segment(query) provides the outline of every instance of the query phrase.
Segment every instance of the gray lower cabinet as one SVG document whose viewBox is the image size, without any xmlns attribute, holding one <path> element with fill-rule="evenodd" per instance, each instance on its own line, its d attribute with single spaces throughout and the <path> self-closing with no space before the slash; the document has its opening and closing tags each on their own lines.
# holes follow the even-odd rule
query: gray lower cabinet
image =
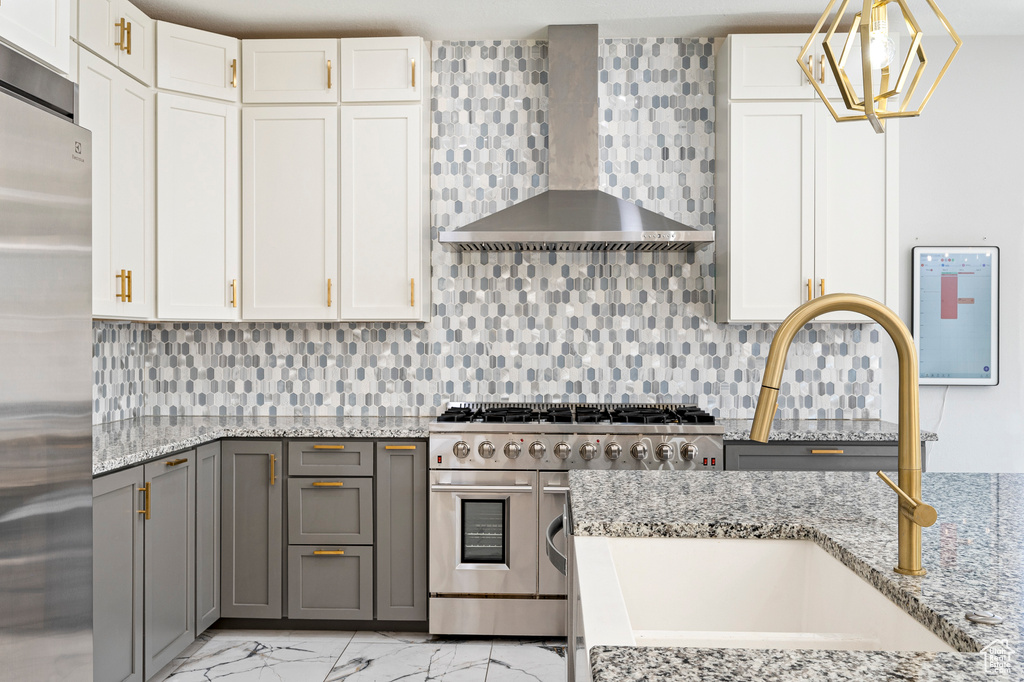
<svg viewBox="0 0 1024 682">
<path fill-rule="evenodd" d="M 288 478 L 288 544 L 373 544 L 373 478 L 329 478 Z"/>
<path fill-rule="evenodd" d="M 873 471 L 881 470 L 892 471 L 897 470 L 898 452 L 897 443 L 888 442 L 776 441 L 762 444 L 749 441 L 725 443 L 725 457 L 724 466 L 726 470 L 799 471 Z"/>
<path fill-rule="evenodd" d="M 427 464 L 426 445 L 421 442 L 384 442 L 376 444 L 376 517 L 377 521 L 376 616 L 378 620 L 400 620 L 423 621 L 427 619 Z"/>
<path fill-rule="evenodd" d="M 140 491 L 143 485 L 143 467 L 137 467 L 98 478 L 93 481 L 93 586 L 94 594 L 93 627 L 94 652 L 93 677 L 97 682 L 143 682 L 143 551 L 144 517 L 137 511 L 143 509 Z"/>
<path fill-rule="evenodd" d="M 144 543 L 144 672 L 147 679 L 171 661 L 195 639 L 195 544 L 195 450 L 192 450 L 144 465 L 144 475 L 147 486 Z"/>
<path fill-rule="evenodd" d="M 345 440 L 345 442 L 316 440 L 288 440 L 289 476 L 372 476 L 374 460 L 374 441 Z"/>
<path fill-rule="evenodd" d="M 288 618 L 299 619 L 373 620 L 373 546 L 289 546 L 288 551 Z"/>
<path fill-rule="evenodd" d="M 221 443 L 222 494 L 221 505 L 221 616 L 227 618 L 282 618 L 282 574 L 283 450 L 281 441 L 226 440 Z"/>
<path fill-rule="evenodd" d="M 196 636 L 207 629 L 220 617 L 221 506 L 221 451 L 219 442 L 199 446 L 196 451 L 196 601 Z"/>
</svg>

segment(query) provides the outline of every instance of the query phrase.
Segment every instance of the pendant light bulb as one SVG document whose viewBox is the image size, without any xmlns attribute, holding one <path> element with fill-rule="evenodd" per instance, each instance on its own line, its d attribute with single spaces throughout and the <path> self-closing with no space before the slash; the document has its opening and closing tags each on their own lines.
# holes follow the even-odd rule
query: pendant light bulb
<svg viewBox="0 0 1024 682">
<path fill-rule="evenodd" d="M 885 4 L 880 4 L 871 9 L 871 22 L 869 52 L 869 60 L 873 69 L 878 70 L 888 67 L 895 58 L 896 50 L 895 43 L 889 36 L 887 14 Z"/>
</svg>

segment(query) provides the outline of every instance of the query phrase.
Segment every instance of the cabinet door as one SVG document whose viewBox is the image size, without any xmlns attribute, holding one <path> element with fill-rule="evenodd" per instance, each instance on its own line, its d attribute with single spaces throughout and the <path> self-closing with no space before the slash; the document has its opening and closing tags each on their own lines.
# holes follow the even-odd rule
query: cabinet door
<svg viewBox="0 0 1024 682">
<path fill-rule="evenodd" d="M 159 88 L 234 102 L 239 102 L 240 41 L 234 38 L 174 24 L 157 21 L 157 40 L 156 84 Z"/>
<path fill-rule="evenodd" d="M 338 39 L 273 39 L 269 40 L 242 40 L 242 101 L 247 104 L 256 103 L 338 103 Z"/>
<path fill-rule="evenodd" d="M 152 90 L 118 72 L 112 116 L 110 184 L 111 210 L 111 237 L 117 257 L 113 264 L 115 269 L 127 271 L 127 301 L 120 304 L 120 316 L 136 319 L 153 318 L 155 311 L 155 99 Z"/>
<path fill-rule="evenodd" d="M 144 544 L 145 548 L 144 589 L 145 634 L 144 638 L 145 678 L 150 678 L 186 648 L 195 638 L 195 581 L 194 529 L 196 520 L 195 507 L 195 451 L 191 450 L 144 465 L 145 480 L 149 488 Z"/>
<path fill-rule="evenodd" d="M 240 169 L 239 165 L 240 115 L 237 106 L 163 93 L 159 93 L 157 102 L 158 216 L 157 243 L 158 274 L 157 307 L 159 318 L 166 320 L 239 320 L 241 230 L 240 219 Z"/>
<path fill-rule="evenodd" d="M 814 142 L 815 112 L 820 105 L 812 102 L 750 102 L 729 104 L 728 204 L 726 238 L 717 258 L 727 258 L 727 274 L 723 279 L 727 295 L 728 321 L 738 323 L 780 321 L 799 305 L 808 300 L 807 289 L 814 272 Z"/>
<path fill-rule="evenodd" d="M 811 99 L 818 96 L 797 62 L 797 58 L 807 38 L 806 34 L 736 34 L 729 36 L 730 86 L 729 99 Z M 809 55 L 813 73 L 818 74 L 818 56 L 821 49 L 819 44 Z"/>
<path fill-rule="evenodd" d="M 342 107 L 341 116 L 341 320 L 396 321 L 425 319 L 429 297 L 423 262 L 425 235 L 430 231 L 425 214 L 427 203 L 423 190 L 425 183 L 422 156 L 425 152 L 423 141 L 423 108 L 418 105 L 382 105 L 376 106 Z"/>
<path fill-rule="evenodd" d="M 423 40 L 417 37 L 389 37 L 385 38 L 360 38 L 342 39 L 340 43 L 341 102 L 417 102 L 421 100 L 428 65 L 423 58 Z"/>
<path fill-rule="evenodd" d="M 370 620 L 373 616 L 373 547 L 336 546 L 304 547 L 288 547 L 289 581 L 288 618 L 295 619 Z"/>
<path fill-rule="evenodd" d="M 0 40 L 16 47 L 62 73 L 68 73 L 70 65 L 70 0 L 8 0 L 0 6 Z"/>
<path fill-rule="evenodd" d="M 422 621 L 427 620 L 427 580 L 426 576 L 427 550 L 427 455 L 424 443 L 404 443 L 395 441 L 377 443 L 376 505 L 377 541 L 376 618 L 383 620 L 399 620 Z"/>
<path fill-rule="evenodd" d="M 243 190 L 243 298 L 243 318 L 250 320 L 337 320 L 338 196 L 337 166 L 338 160 L 337 107 L 267 107 L 243 109 Z"/>
<path fill-rule="evenodd" d="M 866 122 L 838 124 L 824 108 L 816 111 L 815 166 L 816 227 L 815 236 L 815 294 L 836 293 L 851 293 L 863 295 L 893 307 L 898 306 L 898 243 L 897 222 L 898 210 L 897 179 L 898 123 L 889 121 L 886 134 L 878 135 Z M 844 321 L 863 322 L 868 318 L 847 312 L 835 312 L 818 319 L 836 322 Z"/>
<path fill-rule="evenodd" d="M 137 511 L 143 509 L 140 491 L 143 484 L 143 467 L 135 467 L 93 480 L 93 525 L 96 530 L 93 535 L 93 631 L 94 653 L 93 658 L 94 680 L 113 682 L 143 682 L 143 515 Z"/>
<path fill-rule="evenodd" d="M 196 637 L 220 618 L 221 491 L 221 459 L 220 442 L 200 446 L 196 451 L 196 631 Z"/>
<path fill-rule="evenodd" d="M 282 482 L 278 475 L 282 472 L 282 443 L 275 441 L 222 441 L 222 501 L 221 616 L 227 618 L 282 618 Z"/>
<path fill-rule="evenodd" d="M 124 42 L 118 55 L 118 64 L 121 69 L 147 85 L 152 85 L 155 80 L 156 46 L 155 22 L 144 13 L 126 0 L 119 2 L 120 14 L 118 21 L 125 20 Z"/>
<path fill-rule="evenodd" d="M 289 478 L 288 483 L 288 544 L 373 544 L 373 480 L 369 478 Z"/>
<path fill-rule="evenodd" d="M 77 34 L 78 42 L 94 53 L 112 63 L 116 64 L 118 59 L 120 36 L 119 22 L 120 18 L 119 7 L 121 0 L 78 0 L 78 21 Z"/>
</svg>

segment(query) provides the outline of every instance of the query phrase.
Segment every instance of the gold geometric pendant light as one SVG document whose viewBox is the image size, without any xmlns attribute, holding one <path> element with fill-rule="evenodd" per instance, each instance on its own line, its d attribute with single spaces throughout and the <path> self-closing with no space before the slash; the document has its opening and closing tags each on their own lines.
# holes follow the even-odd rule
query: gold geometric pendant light
<svg viewBox="0 0 1024 682">
<path fill-rule="evenodd" d="M 811 70 L 810 63 L 804 61 L 838 0 L 830 1 L 796 60 L 836 120 L 840 122 L 868 120 L 878 133 L 885 132 L 885 119 L 919 116 L 963 43 L 933 0 L 925 0 L 953 41 L 954 47 L 932 85 L 914 109 L 909 108 L 925 70 L 927 60 L 922 42 L 924 35 L 906 0 L 863 0 L 861 11 L 853 15 L 852 23 L 838 54 L 831 42 L 844 19 L 851 0 L 842 0 L 822 43 L 824 52 L 840 90 L 845 107 L 853 115 L 839 115 Z M 890 8 L 898 12 L 908 29 L 910 45 L 901 61 L 895 53 L 895 46 L 888 33 L 888 14 Z M 853 45 L 858 34 L 860 38 L 860 48 L 850 68 L 861 69 L 863 76 L 862 93 L 857 93 L 847 73 L 847 62 L 854 52 Z"/>
</svg>

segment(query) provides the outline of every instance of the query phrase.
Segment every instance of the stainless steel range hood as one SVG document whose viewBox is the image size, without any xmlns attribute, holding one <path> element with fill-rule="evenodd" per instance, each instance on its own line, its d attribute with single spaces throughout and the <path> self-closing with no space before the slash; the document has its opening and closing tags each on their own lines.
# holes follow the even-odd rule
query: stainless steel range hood
<svg viewBox="0 0 1024 682">
<path fill-rule="evenodd" d="M 549 191 L 457 229 L 440 233 L 439 240 L 446 249 L 462 251 L 614 251 L 620 250 L 673 251 L 695 250 L 714 242 L 714 231 L 693 228 L 599 190 L 598 66 L 598 25 L 549 26 L 549 96 L 548 125 Z"/>
</svg>

